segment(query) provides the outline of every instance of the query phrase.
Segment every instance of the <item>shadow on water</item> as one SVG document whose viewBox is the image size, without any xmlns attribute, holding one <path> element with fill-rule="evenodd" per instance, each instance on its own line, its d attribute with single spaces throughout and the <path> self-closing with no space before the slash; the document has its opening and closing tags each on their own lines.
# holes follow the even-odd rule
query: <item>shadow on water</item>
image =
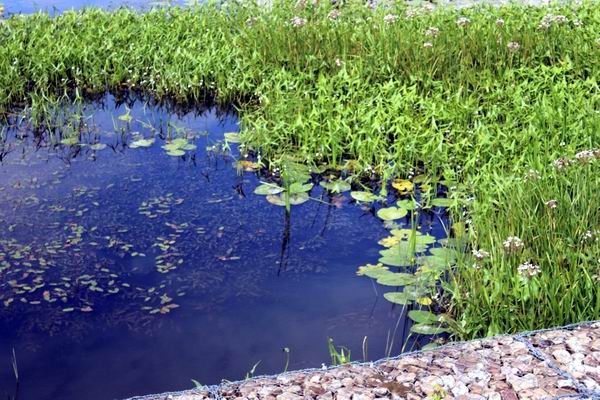
<svg viewBox="0 0 600 400">
<path fill-rule="evenodd" d="M 359 205 L 346 194 L 332 195 L 316 185 L 309 194 L 314 200 L 291 208 L 290 214 L 253 193 L 261 179 L 258 172 L 238 172 L 237 163 L 242 158 L 237 144 L 225 142 L 223 133 L 239 131 L 234 112 L 215 108 L 181 110 L 139 102 L 117 100 L 110 95 L 78 111 L 78 119 L 66 112 L 52 124 L 34 129 L 23 119 L 15 117 L 3 130 L 0 150 L 0 354 L 0 396 L 15 398 L 15 371 L 11 364 L 14 349 L 19 359 L 18 398 L 55 399 L 104 399 L 190 388 L 192 378 L 204 383 L 218 383 L 221 378 L 240 379 L 260 360 L 257 374 L 282 372 L 285 362 L 281 348 L 290 348 L 290 369 L 317 367 L 330 361 L 327 345 L 329 337 L 352 351 L 352 360 L 360 360 L 366 335 L 370 360 L 384 356 L 391 336 L 395 331 L 395 354 L 402 345 L 413 348 L 413 342 L 405 343 L 409 326 L 402 308 L 381 299 L 382 291 L 371 280 L 356 276 L 357 267 L 377 260 L 380 248 L 376 242 L 388 233 L 371 207 Z M 435 213 L 422 213 L 420 224 L 429 234 L 442 238 L 446 234 Z M 179 139 L 180 148 L 162 148 Z M 402 227 L 411 224 L 407 217 L 397 223 Z"/>
</svg>

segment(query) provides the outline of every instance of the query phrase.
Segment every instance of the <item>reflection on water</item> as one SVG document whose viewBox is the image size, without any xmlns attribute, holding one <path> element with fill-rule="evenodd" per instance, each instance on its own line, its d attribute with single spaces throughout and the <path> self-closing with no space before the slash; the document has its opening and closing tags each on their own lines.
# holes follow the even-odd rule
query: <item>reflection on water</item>
<svg viewBox="0 0 600 400">
<path fill-rule="evenodd" d="M 392 330 L 402 313 L 380 297 L 382 289 L 355 274 L 357 266 L 378 259 L 378 240 L 387 233 L 380 220 L 345 194 L 332 198 L 317 185 L 309 195 L 320 200 L 293 207 L 290 215 L 252 192 L 260 182 L 254 172 L 236 172 L 237 145 L 224 143 L 224 133 L 238 130 L 235 115 L 212 108 L 199 112 L 173 113 L 162 107 L 140 104 L 117 104 L 111 96 L 83 111 L 84 117 L 43 132 L 35 132 L 23 122 L 5 128 L 0 151 L 0 354 L 0 395 L 13 394 L 15 380 L 11 364 L 12 348 L 17 358 L 22 398 L 51 399 L 107 399 L 191 387 L 191 377 L 204 383 L 216 383 L 222 378 L 241 379 L 259 359 L 258 373 L 280 373 L 285 363 L 282 347 L 291 348 L 290 369 L 318 366 L 328 360 L 327 337 L 352 350 L 352 359 L 361 359 L 363 337 L 368 336 L 370 359 L 383 357 L 388 332 Z M 177 137 L 189 145 L 182 156 L 171 156 L 162 146 Z M 428 230 L 440 238 L 445 233 L 432 215 Z M 397 341 L 406 335 L 407 326 L 402 316 Z M 154 143 L 134 148 L 127 147 L 142 140 Z"/>
</svg>

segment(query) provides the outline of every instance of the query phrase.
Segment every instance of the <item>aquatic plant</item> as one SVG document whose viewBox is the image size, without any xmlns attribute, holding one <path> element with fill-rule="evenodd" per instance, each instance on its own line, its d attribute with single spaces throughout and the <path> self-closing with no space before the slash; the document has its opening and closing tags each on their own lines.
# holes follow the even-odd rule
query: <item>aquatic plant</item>
<svg viewBox="0 0 600 400">
<path fill-rule="evenodd" d="M 447 289 L 452 296 L 451 313 L 457 320 L 457 336 L 464 338 L 534 329 L 577 321 L 597 319 L 600 314 L 600 244 L 596 233 L 600 227 L 600 200 L 598 196 L 600 164 L 594 151 L 578 152 L 580 161 L 573 155 L 561 156 L 562 162 L 536 167 L 536 178 L 532 180 L 530 172 L 515 176 L 496 175 L 476 189 L 477 200 L 468 206 L 469 234 L 473 256 L 460 258 Z"/>
<path fill-rule="evenodd" d="M 278 1 L 269 8 L 247 2 L 210 3 L 189 8 L 154 9 L 144 14 L 127 9 L 70 11 L 54 18 L 44 13 L 8 16 L 0 25 L 0 112 L 6 119 L 25 106 L 32 123 L 39 125 L 65 101 L 81 101 L 94 94 L 127 90 L 151 94 L 154 98 L 199 103 L 211 97 L 222 103 L 236 102 L 242 119 L 242 134 L 225 137 L 226 143 L 240 140 L 248 154 L 260 153 L 260 164 L 274 175 L 271 182 L 284 190 L 266 194 L 272 203 L 288 207 L 307 200 L 312 171 L 345 168 L 359 179 L 376 177 L 383 182 L 381 191 L 353 190 L 349 195 L 362 204 L 385 200 L 387 181 L 423 173 L 444 183 L 456 197 L 440 199 L 424 196 L 419 207 L 450 207 L 454 234 L 469 242 L 470 250 L 456 255 L 447 247 L 454 260 L 444 265 L 452 277 L 445 290 L 453 296 L 449 308 L 456 321 L 455 333 L 462 338 L 569 323 L 600 316 L 596 280 L 598 201 L 592 194 L 598 191 L 596 151 L 600 138 L 599 100 L 600 64 L 600 10 L 595 2 L 538 7 L 514 4 L 496 7 L 450 8 L 410 7 L 397 1 L 384 7 L 365 8 L 362 1 L 348 1 L 338 8 L 325 1 L 312 6 Z M 381 256 L 393 269 L 414 257 L 407 252 L 427 246 L 425 235 L 391 233 L 385 244 L 400 240 Z M 53 142 L 81 149 L 80 133 L 73 124 L 65 136 L 53 137 Z M 405 212 L 399 203 L 378 214 L 391 224 Z M 367 270 L 400 282 L 402 278 L 383 266 Z M 333 192 L 347 190 L 347 184 L 327 182 L 322 186 Z M 166 149 L 174 156 L 186 151 L 183 141 Z M 419 297 L 410 292 L 392 297 L 415 302 Z M 441 254 L 428 260 L 436 272 Z M 400 180 L 394 190 L 411 192 Z M 128 124 L 127 112 L 119 121 Z"/>
</svg>

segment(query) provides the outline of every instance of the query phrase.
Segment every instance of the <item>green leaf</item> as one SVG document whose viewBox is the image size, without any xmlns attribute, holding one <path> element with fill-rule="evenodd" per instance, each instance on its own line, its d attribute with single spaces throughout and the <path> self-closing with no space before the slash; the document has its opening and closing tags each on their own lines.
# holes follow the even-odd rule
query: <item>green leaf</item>
<svg viewBox="0 0 600 400">
<path fill-rule="evenodd" d="M 139 147 L 145 148 L 149 147 L 153 144 L 155 140 L 152 138 L 148 139 L 139 139 L 129 144 L 129 148 L 141 148 Z"/>
<path fill-rule="evenodd" d="M 290 205 L 299 205 L 309 200 L 309 196 L 305 193 L 298 193 L 289 195 L 288 200 Z M 285 192 L 273 195 L 267 195 L 266 199 L 270 203 L 279 206 L 286 206 L 286 200 L 285 198 L 286 194 Z"/>
<path fill-rule="evenodd" d="M 405 200 L 400 200 L 396 203 L 398 207 L 407 210 L 415 210 L 417 207 L 417 203 L 413 200 L 403 199 Z"/>
<path fill-rule="evenodd" d="M 66 145 L 75 145 L 79 144 L 79 138 L 76 136 L 72 136 L 74 137 L 63 138 L 60 142 L 61 144 Z"/>
<path fill-rule="evenodd" d="M 439 326 L 427 324 L 416 324 L 412 326 L 410 330 L 415 333 L 426 335 L 433 335 L 441 333 L 445 333 L 450 332 L 450 330 L 446 328 Z"/>
<path fill-rule="evenodd" d="M 421 347 L 422 352 L 423 351 L 432 350 L 440 346 L 439 344 L 434 342 L 431 342 Z"/>
<path fill-rule="evenodd" d="M 188 140 L 184 138 L 176 138 L 174 139 L 169 143 L 177 147 L 178 148 L 182 148 L 188 144 Z"/>
<path fill-rule="evenodd" d="M 408 317 L 412 320 L 420 324 L 430 324 L 439 323 L 440 317 L 428 311 L 422 310 L 412 310 L 408 312 Z"/>
<path fill-rule="evenodd" d="M 389 207 L 387 208 L 378 209 L 377 214 L 380 219 L 388 221 L 399 219 L 405 217 L 408 213 L 407 209 L 393 207 Z"/>
<path fill-rule="evenodd" d="M 229 133 L 224 133 L 224 137 L 227 142 L 232 143 L 239 143 L 241 139 L 240 138 L 240 134 L 235 132 L 227 132 Z"/>
<path fill-rule="evenodd" d="M 294 193 L 296 194 L 291 194 L 289 197 L 289 201 L 291 205 L 299 205 L 304 203 L 309 200 L 309 197 L 307 193 Z"/>
<path fill-rule="evenodd" d="M 363 191 L 352 191 L 350 194 L 352 198 L 360 202 L 370 203 L 375 201 L 379 199 L 380 198 L 376 195 L 372 193 Z"/>
<path fill-rule="evenodd" d="M 430 201 L 431 206 L 442 207 L 449 207 L 453 205 L 454 203 L 455 202 L 451 199 L 447 198 L 435 198 Z"/>
<path fill-rule="evenodd" d="M 101 143 L 98 143 L 90 145 L 90 149 L 94 150 L 95 151 L 99 151 L 103 150 L 108 146 L 105 144 Z"/>
<path fill-rule="evenodd" d="M 185 151 L 178 149 L 174 149 L 172 150 L 168 150 L 166 154 L 170 156 L 174 156 L 177 157 L 185 155 Z"/>
<path fill-rule="evenodd" d="M 396 304 L 407 305 L 411 304 L 412 300 L 408 298 L 406 294 L 403 292 L 389 292 L 384 294 L 384 298 L 389 301 Z"/>
<path fill-rule="evenodd" d="M 258 195 L 273 195 L 278 194 L 284 191 L 284 188 L 274 184 L 264 183 L 255 188 L 254 193 Z"/>
<path fill-rule="evenodd" d="M 290 193 L 293 194 L 303 193 L 307 192 L 311 190 L 314 184 L 310 183 L 305 184 L 298 182 L 294 182 L 296 183 L 291 184 L 289 188 Z"/>
<path fill-rule="evenodd" d="M 360 266 L 356 274 L 359 276 L 366 276 L 371 278 L 376 279 L 388 274 L 393 274 L 388 268 L 382 265 L 371 265 L 369 264 L 364 266 Z"/>
<path fill-rule="evenodd" d="M 415 283 L 416 279 L 414 275 L 409 273 L 404 273 L 398 272 L 400 273 L 395 273 L 383 274 L 377 278 L 377 283 L 387 286 L 403 286 L 410 285 Z"/>
<path fill-rule="evenodd" d="M 319 185 L 333 193 L 340 193 L 348 191 L 351 189 L 351 184 L 343 180 L 336 180 L 328 182 L 321 181 Z"/>
<path fill-rule="evenodd" d="M 274 205 L 281 206 L 285 206 L 286 204 L 282 196 L 278 194 L 274 194 L 276 195 L 268 195 L 266 196 L 266 200 L 270 203 Z"/>
<path fill-rule="evenodd" d="M 380 258 L 379 258 L 378 262 L 387 265 L 396 267 L 400 267 L 411 266 L 412 262 L 411 258 L 406 256 L 405 254 L 389 254 L 391 255 L 386 255 Z"/>
</svg>

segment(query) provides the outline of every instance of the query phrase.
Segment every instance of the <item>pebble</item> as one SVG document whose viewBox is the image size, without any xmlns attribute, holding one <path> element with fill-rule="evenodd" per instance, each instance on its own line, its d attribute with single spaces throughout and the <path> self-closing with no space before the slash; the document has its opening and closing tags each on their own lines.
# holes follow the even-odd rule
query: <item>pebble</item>
<svg viewBox="0 0 600 400">
<path fill-rule="evenodd" d="M 428 398 L 445 398 L 459 400 L 510 400 L 529 399 L 533 400 L 564 396 L 575 398 L 578 394 L 576 387 L 585 387 L 592 391 L 600 392 L 600 322 L 575 328 L 551 330 L 522 336 L 530 345 L 542 354 L 542 359 L 538 358 L 539 353 L 533 354 L 524 342 L 509 336 L 504 336 L 444 346 L 436 350 L 413 354 L 369 364 L 344 365 L 319 371 L 286 373 L 278 376 L 257 378 L 235 383 L 224 383 L 217 388 L 221 397 L 230 399 L 303 400 L 422 400 Z M 173 400 L 198 400 L 215 398 L 205 391 L 194 390 L 178 395 L 173 395 Z M 147 400 L 165 400 L 165 396 L 158 395 Z M 577 380 L 566 379 L 569 375 Z"/>
</svg>

